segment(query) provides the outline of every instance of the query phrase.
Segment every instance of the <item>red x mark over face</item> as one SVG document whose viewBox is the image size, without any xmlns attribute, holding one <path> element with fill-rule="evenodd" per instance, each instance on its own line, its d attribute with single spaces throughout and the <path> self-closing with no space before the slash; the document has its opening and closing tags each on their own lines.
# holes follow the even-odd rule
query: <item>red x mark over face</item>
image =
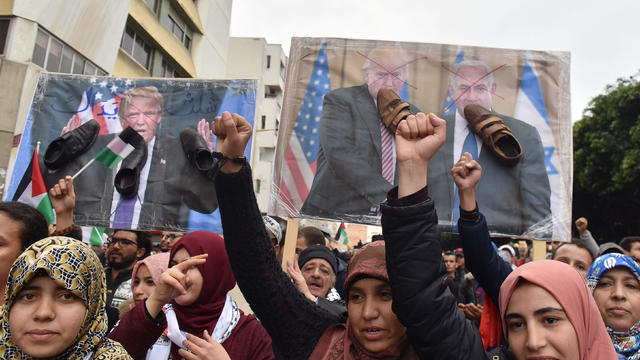
<svg viewBox="0 0 640 360">
<path fill-rule="evenodd" d="M 367 82 L 369 91 L 375 99 L 380 88 L 391 88 L 396 94 L 400 94 L 402 88 L 405 83 L 411 88 L 418 89 L 407 82 L 408 69 L 408 65 L 419 60 L 427 59 L 426 55 L 406 62 L 404 54 L 397 51 L 395 53 L 388 49 L 382 50 L 378 49 L 374 49 L 368 56 L 358 51 L 357 53 L 368 60 L 369 65 L 364 71 L 364 80 Z"/>
<path fill-rule="evenodd" d="M 466 105 L 474 103 L 482 106 L 490 110 L 493 102 L 493 95 L 503 100 L 504 98 L 496 93 L 496 85 L 493 81 L 490 75 L 500 69 L 506 67 L 506 63 L 488 72 L 482 66 L 464 66 L 458 69 L 457 73 L 445 67 L 443 67 L 454 75 L 454 82 L 449 84 L 449 91 L 453 101 L 447 105 L 444 111 L 448 111 L 454 104 L 458 108 L 458 112 L 462 114 Z"/>
</svg>

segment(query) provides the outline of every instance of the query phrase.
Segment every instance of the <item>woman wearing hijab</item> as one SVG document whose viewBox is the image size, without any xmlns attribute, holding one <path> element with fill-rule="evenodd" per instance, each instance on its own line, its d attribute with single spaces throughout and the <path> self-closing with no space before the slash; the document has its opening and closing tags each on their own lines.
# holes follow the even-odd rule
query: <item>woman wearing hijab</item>
<svg viewBox="0 0 640 360">
<path fill-rule="evenodd" d="M 519 360 L 538 358 L 595 360 L 617 359 L 595 302 L 581 276 L 574 268 L 562 262 L 550 260 L 539 260 L 522 265 L 512 272 L 503 283 L 500 292 L 500 310 L 503 329 L 512 351 Z"/>
<path fill-rule="evenodd" d="M 608 334 L 618 355 L 622 358 L 632 360 L 640 359 L 640 268 L 634 260 L 627 256 L 615 253 L 609 253 L 597 258 L 591 266 L 587 274 L 587 283 L 592 293 L 605 325 Z"/>
<path fill-rule="evenodd" d="M 150 296 L 159 280 L 162 273 L 168 269 L 170 258 L 170 253 L 166 252 L 150 256 L 136 263 L 132 271 L 132 291 L 135 301 L 145 300 Z"/>
<path fill-rule="evenodd" d="M 107 319 L 105 310 L 106 292 L 106 283 L 104 271 L 97 256 L 88 245 L 71 238 L 61 237 L 50 237 L 41 240 L 28 247 L 16 260 L 11 268 L 5 293 L 5 301 L 0 322 L 0 359 L 56 358 L 54 359 L 131 359 L 123 347 L 118 343 L 107 338 Z"/>
<path fill-rule="evenodd" d="M 118 341 L 136 358 L 143 358 L 152 345 L 155 352 L 151 358 L 156 359 L 167 359 L 170 353 L 174 359 L 182 357 L 189 358 L 200 351 L 202 346 L 214 341 L 221 344 L 232 359 L 272 359 L 273 355 L 270 338 L 253 315 L 245 316 L 228 294 L 235 285 L 235 280 L 224 247 L 223 239 L 212 232 L 198 231 L 187 234 L 174 245 L 170 253 L 170 268 L 161 275 L 152 293 L 146 300 L 137 302 L 136 307 L 127 313 L 109 336 Z M 170 342 L 161 347 L 154 343 L 166 328 Z"/>
<path fill-rule="evenodd" d="M 395 313 L 397 291 L 387 272 L 385 242 L 376 242 L 366 245 L 354 255 L 348 266 L 345 287 L 347 313 L 340 316 L 323 310 L 297 290 L 283 271 L 267 234 L 254 195 L 250 167 L 240 159 L 251 133 L 251 126 L 240 116 L 226 112 L 214 121 L 214 132 L 217 137 L 217 149 L 223 155 L 215 181 L 224 232 L 225 243 L 231 264 L 243 294 L 269 333 L 280 356 L 285 359 L 394 359 L 447 358 L 464 359 L 485 358 L 473 352 L 472 343 L 483 350 L 478 333 L 455 331 L 448 337 L 432 337 L 416 348 L 411 329 L 401 323 Z M 426 236 L 437 238 L 437 220 L 434 213 L 427 220 L 431 225 Z M 423 304 L 430 312 L 445 305 L 438 299 L 428 304 Z M 445 122 L 431 114 L 430 121 L 439 125 Z M 439 136 L 444 140 L 443 128 Z M 398 291 L 411 291 L 409 287 Z M 423 113 L 422 121 L 428 121 Z M 422 178 L 426 180 L 426 169 Z M 406 209 L 397 209 L 401 213 Z"/>
</svg>

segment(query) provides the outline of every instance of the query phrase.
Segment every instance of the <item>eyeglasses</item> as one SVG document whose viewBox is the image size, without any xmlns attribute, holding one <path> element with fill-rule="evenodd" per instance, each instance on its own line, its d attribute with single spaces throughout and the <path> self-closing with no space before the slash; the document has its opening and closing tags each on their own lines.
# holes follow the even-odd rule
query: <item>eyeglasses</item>
<svg viewBox="0 0 640 360">
<path fill-rule="evenodd" d="M 116 244 L 116 243 L 120 243 L 121 246 L 129 246 L 133 245 L 137 247 L 137 243 L 128 239 L 123 238 L 119 238 L 111 236 L 108 240 L 108 246 L 112 246 Z"/>
</svg>

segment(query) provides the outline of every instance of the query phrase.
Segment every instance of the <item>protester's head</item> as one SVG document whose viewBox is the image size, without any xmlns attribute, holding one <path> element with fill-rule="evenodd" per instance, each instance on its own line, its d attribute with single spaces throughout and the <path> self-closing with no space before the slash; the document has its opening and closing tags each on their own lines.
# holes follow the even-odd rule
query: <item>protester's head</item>
<svg viewBox="0 0 640 360">
<path fill-rule="evenodd" d="M 0 202 L 0 290 L 4 289 L 11 265 L 23 250 L 35 242 L 48 236 L 48 230 L 47 223 L 44 217 L 38 210 L 31 206 L 23 203 L 13 201 L 11 202 Z"/>
<path fill-rule="evenodd" d="M 136 263 L 132 272 L 132 292 L 135 301 L 144 300 L 150 296 L 154 289 L 162 273 L 168 269 L 169 259 L 169 253 L 165 252 L 150 256 Z"/>
<path fill-rule="evenodd" d="M 183 236 L 184 236 L 184 233 L 180 232 L 172 231 L 163 231 L 160 243 L 160 249 L 161 251 L 166 252 L 170 251 L 173 245 Z"/>
<path fill-rule="evenodd" d="M 148 232 L 133 230 L 124 230 L 116 229 L 108 241 L 107 264 L 112 268 L 118 270 L 132 269 L 136 262 L 144 257 L 151 252 L 151 237 Z"/>
<path fill-rule="evenodd" d="M 392 293 L 386 266 L 385 249 L 385 243 L 379 241 L 370 243 L 362 247 L 352 258 L 349 263 L 345 280 L 345 294 L 347 294 L 348 324 L 351 332 L 359 344 L 363 346 L 369 352 L 377 353 L 394 347 L 401 343 L 406 337 L 406 329 L 400 322 L 392 310 Z"/>
<path fill-rule="evenodd" d="M 134 88 L 124 93 L 121 98 L 118 113 L 122 128 L 130 127 L 137 131 L 144 139 L 145 142 L 149 142 L 156 134 L 157 127 L 161 120 L 163 112 L 164 102 L 163 96 L 159 92 L 157 88 L 152 86 Z"/>
<path fill-rule="evenodd" d="M 474 60 L 465 60 L 454 65 L 449 81 L 449 90 L 452 98 L 456 100 L 455 105 L 462 116 L 464 108 L 469 104 L 477 104 L 491 110 L 492 105 L 492 94 L 495 93 L 496 87 L 491 69 L 483 62 Z"/>
<path fill-rule="evenodd" d="M 505 335 L 516 358 L 520 360 L 533 358 L 576 359 L 599 359 L 610 358 L 613 349 L 594 300 L 581 276 L 571 267 L 558 261 L 540 260 L 527 263 L 514 270 L 504 281 L 500 290 L 500 308 L 502 323 Z"/>
<path fill-rule="evenodd" d="M 396 94 L 400 94 L 402 88 L 408 77 L 408 64 L 410 60 L 407 54 L 401 47 L 391 46 L 381 46 L 374 49 L 367 54 L 362 68 L 364 80 L 367 84 L 370 93 L 376 100 L 378 91 L 382 88 L 391 88 Z"/>
<path fill-rule="evenodd" d="M 638 321 L 640 317 L 640 268 L 634 260 L 627 256 L 615 253 L 611 253 L 598 257 L 591 266 L 587 275 L 587 283 L 592 292 L 605 324 L 616 332 L 621 333 L 628 333 L 632 327 L 638 327 Z"/>
<path fill-rule="evenodd" d="M 443 259 L 447 273 L 450 275 L 454 273 L 455 273 L 457 266 L 456 257 L 454 252 L 452 251 L 446 251 L 443 256 Z"/>
<path fill-rule="evenodd" d="M 335 286 L 335 282 L 337 270 L 337 261 L 335 256 L 332 251 L 325 246 L 321 245 L 311 245 L 301 252 L 299 256 L 298 262 L 301 272 L 310 291 L 314 296 L 325 297 L 331 288 Z"/>
<path fill-rule="evenodd" d="M 630 236 L 622 238 L 620 245 L 624 250 L 624 254 L 638 260 L 640 259 L 640 236 Z"/>
<path fill-rule="evenodd" d="M 195 231 L 187 234 L 174 245 L 170 253 L 170 267 L 180 263 L 200 254 L 208 254 L 206 262 L 188 269 L 186 273 L 192 283 L 186 288 L 186 293 L 175 298 L 172 302 L 181 330 L 194 334 L 201 333 L 205 329 L 200 326 L 205 323 L 208 325 L 220 316 L 227 294 L 236 284 L 225 249 L 224 241 L 219 235 L 205 231 Z"/>
<path fill-rule="evenodd" d="M 607 242 L 600 245 L 598 251 L 598 256 L 600 256 L 613 253 L 624 254 L 624 249 L 617 244 L 613 242 Z"/>
<path fill-rule="evenodd" d="M 308 247 L 312 245 L 321 245 L 326 246 L 325 238 L 322 232 L 317 228 L 313 226 L 305 226 L 298 230 L 295 253 L 299 254 Z"/>
<path fill-rule="evenodd" d="M 466 268 L 466 264 L 463 250 L 460 248 L 459 248 L 455 250 L 456 261 L 456 265 L 457 269 L 465 270 Z"/>
<path fill-rule="evenodd" d="M 34 358 L 81 359 L 90 354 L 101 355 L 103 349 L 98 349 L 105 344 L 108 329 L 105 309 L 106 291 L 106 284 L 104 272 L 99 260 L 93 251 L 88 245 L 74 239 L 62 237 L 50 237 L 37 242 L 25 250 L 12 266 L 5 294 L 5 306 L 2 310 L 0 357 L 5 359 Z"/>
<path fill-rule="evenodd" d="M 574 243 L 564 243 L 558 246 L 552 254 L 551 259 L 565 263 L 576 269 L 586 281 L 587 272 L 593 261 L 593 256 L 589 250 L 581 243 L 576 242 Z"/>
<path fill-rule="evenodd" d="M 282 232 L 280 224 L 276 220 L 269 216 L 263 216 L 263 221 L 265 225 L 266 231 L 267 229 L 267 234 L 275 248 L 278 249 L 280 242 L 282 238 Z"/>
</svg>

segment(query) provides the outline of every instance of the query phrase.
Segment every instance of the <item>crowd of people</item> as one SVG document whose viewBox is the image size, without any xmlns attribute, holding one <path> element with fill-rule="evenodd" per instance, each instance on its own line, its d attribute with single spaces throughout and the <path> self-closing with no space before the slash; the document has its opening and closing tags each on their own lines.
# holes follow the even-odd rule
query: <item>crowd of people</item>
<svg viewBox="0 0 640 360">
<path fill-rule="evenodd" d="M 366 244 L 352 254 L 340 253 L 327 247 L 331 240 L 317 227 L 302 227 L 297 234 L 295 259 L 283 259 L 284 234 L 278 222 L 261 214 L 256 202 L 250 168 L 243 155 L 253 129 L 243 117 L 225 112 L 211 124 L 217 138 L 216 149 L 221 155 L 216 171 L 210 174 L 222 220 L 225 237 L 206 231 L 164 233 L 159 247 L 154 249 L 149 232 L 114 228 L 105 249 L 94 249 L 81 241 L 81 234 L 73 223 L 74 187 L 71 177 L 62 178 L 50 191 L 51 202 L 59 217 L 55 231 L 49 231 L 44 217 L 35 209 L 19 202 L 0 202 L 0 283 L 4 288 L 0 324 L 0 358 L 113 359 L 601 359 L 640 359 L 640 237 L 625 237 L 618 247 L 598 247 L 583 217 L 575 221 L 579 236 L 571 241 L 550 244 L 549 259 L 530 261 L 525 243 L 494 244 L 475 191 L 484 171 L 470 153 L 464 153 L 450 170 L 460 198 L 458 226 L 461 248 L 442 249 L 435 203 L 428 182 L 428 163 L 446 141 L 446 122 L 433 114 L 416 113 L 398 123 L 394 145 L 398 181 L 381 205 L 383 238 Z M 237 284 L 254 314 L 246 315 L 229 293 Z"/>
</svg>

